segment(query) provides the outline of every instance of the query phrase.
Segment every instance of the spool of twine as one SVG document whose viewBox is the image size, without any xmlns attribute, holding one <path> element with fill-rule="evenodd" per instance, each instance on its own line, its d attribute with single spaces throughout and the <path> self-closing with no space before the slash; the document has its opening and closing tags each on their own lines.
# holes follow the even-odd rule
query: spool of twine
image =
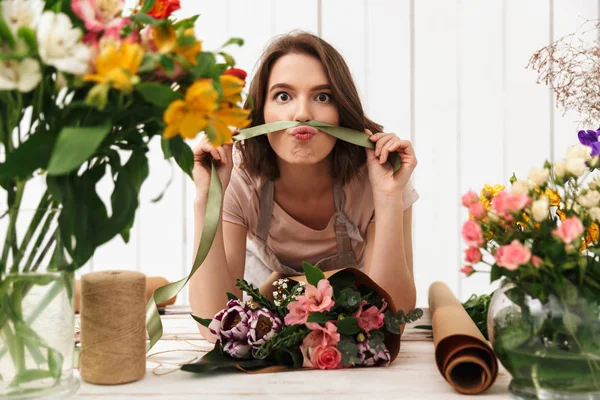
<svg viewBox="0 0 600 400">
<path fill-rule="evenodd" d="M 110 385 L 127 383 L 139 380 L 146 374 L 146 345 L 145 304 L 146 278 L 144 274 L 132 271 L 101 271 L 85 274 L 81 279 L 81 349 L 79 368 L 82 379 L 89 383 Z"/>
</svg>

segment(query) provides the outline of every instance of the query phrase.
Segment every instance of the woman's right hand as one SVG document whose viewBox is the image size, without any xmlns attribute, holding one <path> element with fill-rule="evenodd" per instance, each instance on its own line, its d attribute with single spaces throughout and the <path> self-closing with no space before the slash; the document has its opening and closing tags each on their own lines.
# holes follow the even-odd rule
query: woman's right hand
<svg viewBox="0 0 600 400">
<path fill-rule="evenodd" d="M 229 183 L 233 167 L 232 150 L 232 144 L 228 144 L 214 148 L 207 137 L 204 137 L 195 147 L 193 151 L 194 155 L 194 162 L 193 175 L 197 193 L 208 193 L 211 171 L 211 161 L 214 160 L 217 173 L 222 185 L 224 192 Z"/>
</svg>

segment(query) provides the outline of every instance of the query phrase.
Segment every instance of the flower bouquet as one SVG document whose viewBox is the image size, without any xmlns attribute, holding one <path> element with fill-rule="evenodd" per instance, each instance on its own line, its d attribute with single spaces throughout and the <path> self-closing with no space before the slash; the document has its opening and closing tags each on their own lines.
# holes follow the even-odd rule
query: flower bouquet
<svg viewBox="0 0 600 400">
<path fill-rule="evenodd" d="M 397 356 L 400 346 L 401 325 L 415 321 L 422 316 L 422 310 L 416 309 L 405 314 L 402 310 L 396 311 L 389 295 L 363 273 L 353 267 L 328 273 L 328 277 L 319 269 L 307 263 L 302 264 L 306 276 L 280 279 L 273 283 L 275 289 L 272 300 L 242 279 L 237 281 L 237 286 L 251 297 L 252 301 L 244 302 L 230 294 L 226 308 L 217 313 L 212 320 L 193 317 L 196 321 L 209 328 L 210 332 L 218 338 L 214 349 L 195 363 L 183 365 L 182 370 L 193 372 L 204 372 L 235 368 L 247 371 L 264 371 L 272 372 L 295 368 L 336 369 L 354 366 L 388 366 Z"/>
<path fill-rule="evenodd" d="M 467 265 L 461 270 L 468 275 L 485 270 L 475 270 L 474 265 L 488 265 L 492 282 L 502 279 L 502 286 L 493 294 L 488 313 L 488 332 L 498 357 L 513 377 L 510 390 L 518 396 L 541 396 L 543 392 L 550 396 L 587 396 L 600 393 L 600 248 L 598 233 L 600 218 L 600 177 L 597 171 L 599 158 L 589 145 L 598 137 L 597 132 L 581 131 L 580 138 L 583 143 L 570 147 L 565 160 L 546 162 L 542 168 L 533 168 L 527 180 L 517 180 L 513 174 L 510 191 L 501 186 L 486 186 L 479 195 L 471 191 L 462 196 L 462 204 L 469 209 L 469 219 L 463 224 L 462 235 L 468 247 L 465 254 Z"/>
<path fill-rule="evenodd" d="M 149 175 L 148 156 L 152 141 L 159 140 L 165 160 L 174 160 L 185 173 L 192 177 L 193 154 L 185 139 L 204 131 L 216 145 L 231 141 L 230 127 L 247 127 L 249 110 L 240 108 L 246 73 L 234 68 L 234 59 L 222 49 L 205 52 L 193 29 L 197 16 L 177 21 L 170 14 L 179 7 L 179 0 L 141 0 L 130 13 L 123 12 L 123 0 L 0 0 L 0 186 L 3 192 L 0 214 L 0 297 L 0 396 L 21 394 L 40 389 L 58 388 L 72 378 L 73 330 L 73 271 L 87 263 L 97 248 L 118 235 L 128 242 L 138 206 L 140 187 Z M 107 180 L 112 191 L 109 201 L 103 201 L 96 190 L 100 179 Z M 232 39 L 223 45 L 242 45 L 242 39 Z M 37 205 L 32 210 L 22 199 L 33 199 Z"/>
</svg>

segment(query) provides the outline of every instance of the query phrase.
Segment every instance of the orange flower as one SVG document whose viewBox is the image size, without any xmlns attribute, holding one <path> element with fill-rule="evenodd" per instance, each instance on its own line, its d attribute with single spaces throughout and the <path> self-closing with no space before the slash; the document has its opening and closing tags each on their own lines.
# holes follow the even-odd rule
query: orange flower
<svg viewBox="0 0 600 400">
<path fill-rule="evenodd" d="M 147 13 L 154 18 L 161 20 L 166 18 L 170 16 L 173 12 L 181 8 L 180 4 L 180 0 L 156 0 L 152 9 Z"/>
<path fill-rule="evenodd" d="M 495 197 L 501 192 L 505 189 L 505 186 L 497 184 L 493 185 L 493 186 L 486 184 L 483 188 L 480 193 L 480 202 L 485 206 L 486 210 L 490 210 L 491 206 L 491 200 Z"/>
</svg>

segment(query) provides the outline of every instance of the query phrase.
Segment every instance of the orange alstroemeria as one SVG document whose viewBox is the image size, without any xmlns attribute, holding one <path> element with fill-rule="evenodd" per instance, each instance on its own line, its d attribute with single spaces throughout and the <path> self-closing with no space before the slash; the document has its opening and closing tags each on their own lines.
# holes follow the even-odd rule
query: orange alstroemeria
<svg viewBox="0 0 600 400">
<path fill-rule="evenodd" d="M 192 43 L 177 45 L 177 37 L 175 29 L 169 25 L 165 26 L 154 27 L 152 30 L 152 37 L 158 53 L 163 54 L 174 53 L 182 55 L 189 62 L 194 66 L 196 63 L 196 55 L 202 51 L 202 41 L 196 39 L 193 28 L 189 28 L 184 31 L 183 36 L 180 40 L 184 40 Z"/>
<path fill-rule="evenodd" d="M 224 102 L 232 104 L 237 104 L 241 102 L 242 98 L 241 93 L 245 85 L 245 81 L 233 75 L 221 75 L 220 80 L 223 90 L 223 94 L 220 102 Z"/>
<path fill-rule="evenodd" d="M 120 90 L 130 90 L 137 80 L 137 73 L 143 57 L 144 52 L 138 44 L 125 41 L 118 46 L 110 44 L 102 49 L 95 62 L 95 68 L 96 72 L 92 74 L 86 74 L 83 78 L 84 81 L 93 81 L 102 84 L 109 84 L 114 88 Z"/>
<path fill-rule="evenodd" d="M 189 87 L 186 93 L 184 100 L 174 100 L 168 107 L 163 116 L 164 121 L 167 125 L 163 134 L 165 138 L 171 138 L 179 134 L 185 138 L 191 139 L 206 128 L 211 117 L 217 109 L 217 102 L 218 94 L 213 85 L 212 80 L 208 79 L 203 79 L 196 82 Z"/>
<path fill-rule="evenodd" d="M 210 122 L 212 129 L 208 132 L 211 137 L 212 135 L 211 142 L 214 146 L 218 146 L 232 142 L 232 130 L 228 127 L 245 128 L 250 124 L 250 120 L 248 118 L 250 111 L 236 106 L 232 106 L 226 103 L 221 103 L 221 108 L 212 117 Z"/>
</svg>

